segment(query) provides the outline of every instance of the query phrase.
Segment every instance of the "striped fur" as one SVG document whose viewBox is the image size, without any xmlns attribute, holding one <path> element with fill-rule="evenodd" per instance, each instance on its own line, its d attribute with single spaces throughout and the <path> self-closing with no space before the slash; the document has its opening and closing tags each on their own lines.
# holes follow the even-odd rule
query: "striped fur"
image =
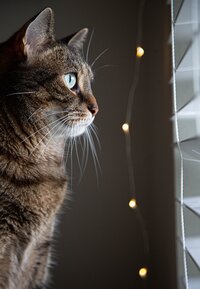
<svg viewBox="0 0 200 289">
<path fill-rule="evenodd" d="M 5 43 L 0 44 L 0 289 L 37 289 L 46 288 L 48 281 L 48 267 L 51 255 L 51 245 L 56 217 L 64 201 L 67 190 L 67 180 L 65 166 L 63 160 L 65 141 L 74 134 L 85 129 L 93 120 L 98 109 L 96 101 L 92 93 L 90 84 L 93 77 L 90 67 L 82 58 L 80 51 L 87 31 L 85 30 L 63 40 L 56 41 L 53 30 L 53 15 L 51 9 L 47 8 L 27 23 Z M 71 71 L 77 75 L 78 85 L 75 91 L 68 90 L 62 76 Z"/>
</svg>

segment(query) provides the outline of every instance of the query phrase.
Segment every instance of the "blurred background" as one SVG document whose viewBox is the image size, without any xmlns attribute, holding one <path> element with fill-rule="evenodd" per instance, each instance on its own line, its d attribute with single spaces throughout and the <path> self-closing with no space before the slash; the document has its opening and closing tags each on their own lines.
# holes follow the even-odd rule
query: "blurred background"
<svg viewBox="0 0 200 289">
<path fill-rule="evenodd" d="M 78 181 L 80 173 L 76 165 L 73 170 L 73 198 L 65 207 L 61 216 L 55 239 L 54 265 L 52 269 L 52 281 L 51 288 L 62 289 L 164 289 L 176 289 L 175 245 L 174 238 L 174 206 L 171 128 L 170 118 L 171 114 L 171 93 L 169 83 L 171 72 L 171 49 L 168 43 L 170 32 L 170 7 L 165 1 L 155 0 L 148 0 L 145 5 L 142 24 L 143 30 L 143 38 L 142 43 L 145 53 L 141 62 L 139 82 L 133 108 L 133 118 L 130 127 L 132 138 L 133 159 L 135 172 L 135 181 L 138 203 L 144 219 L 148 235 L 150 254 L 148 258 L 144 254 L 142 229 L 134 211 L 128 206 L 130 196 L 127 164 L 125 150 L 125 139 L 121 127 L 124 122 L 129 92 L 134 76 L 136 37 L 138 30 L 137 22 L 140 0 L 108 1 L 83 0 L 69 1 L 62 0 L 52 1 L 27 1 L 23 0 L 13 1 L 0 1 L 0 42 L 4 41 L 23 25 L 26 21 L 45 7 L 51 7 L 55 13 L 55 22 L 57 38 L 63 37 L 85 27 L 90 28 L 90 34 L 94 30 L 89 56 L 90 64 L 104 49 L 110 48 L 95 64 L 95 81 L 93 87 L 100 109 L 95 121 L 101 145 L 101 150 L 97 149 L 102 172 L 97 179 L 92 158 L 90 157 L 84 174 L 80 183 Z M 148 275 L 146 279 L 139 278 L 138 271 L 143 266 L 148 267 Z"/>
</svg>

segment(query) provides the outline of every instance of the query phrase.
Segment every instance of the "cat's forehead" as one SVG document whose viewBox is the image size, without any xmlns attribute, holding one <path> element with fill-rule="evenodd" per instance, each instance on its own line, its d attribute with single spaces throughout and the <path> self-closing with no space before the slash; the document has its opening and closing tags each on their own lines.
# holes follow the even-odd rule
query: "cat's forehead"
<svg viewBox="0 0 200 289">
<path fill-rule="evenodd" d="M 85 61 L 80 52 L 63 44 L 58 43 L 53 47 L 48 48 L 42 55 L 42 58 L 45 63 L 59 68 L 59 70 L 63 70 L 66 72 L 74 72 L 81 73 L 86 75 L 90 78 L 92 79 L 93 78 L 93 74 L 91 68 L 87 62 Z"/>
</svg>

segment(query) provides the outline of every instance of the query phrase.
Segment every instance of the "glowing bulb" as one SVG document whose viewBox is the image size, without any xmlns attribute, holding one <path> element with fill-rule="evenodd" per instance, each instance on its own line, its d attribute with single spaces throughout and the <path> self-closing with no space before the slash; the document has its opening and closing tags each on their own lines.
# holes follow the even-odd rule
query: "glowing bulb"
<svg viewBox="0 0 200 289">
<path fill-rule="evenodd" d="M 126 133 L 130 132 L 129 131 L 129 124 L 128 123 L 124 123 L 122 126 L 123 131 Z"/>
<path fill-rule="evenodd" d="M 135 199 L 131 199 L 129 202 L 129 207 L 133 209 L 136 208 L 137 204 Z"/>
<path fill-rule="evenodd" d="M 140 58 L 144 55 L 144 49 L 141 47 L 137 47 L 136 51 L 136 55 L 139 59 Z"/>
<path fill-rule="evenodd" d="M 139 272 L 139 276 L 142 278 L 146 278 L 147 276 L 147 268 L 144 267 L 140 269 Z"/>
</svg>

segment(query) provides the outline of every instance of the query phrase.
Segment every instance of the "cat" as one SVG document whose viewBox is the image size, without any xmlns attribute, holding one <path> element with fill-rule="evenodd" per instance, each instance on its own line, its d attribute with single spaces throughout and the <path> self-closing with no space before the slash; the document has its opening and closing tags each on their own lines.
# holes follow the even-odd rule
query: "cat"
<svg viewBox="0 0 200 289">
<path fill-rule="evenodd" d="M 48 269 L 51 258 L 51 247 L 56 218 L 63 204 L 68 188 L 68 182 L 63 157 L 66 139 L 74 138 L 84 133 L 92 123 L 98 111 L 97 102 L 92 92 L 91 85 L 93 74 L 91 69 L 82 56 L 83 45 L 88 33 L 88 28 L 83 29 L 72 35 L 59 40 L 55 40 L 54 29 L 54 16 L 51 8 L 46 8 L 28 22 L 8 40 L 0 45 L 0 289 L 37 289 L 46 288 L 49 277 Z"/>
</svg>

